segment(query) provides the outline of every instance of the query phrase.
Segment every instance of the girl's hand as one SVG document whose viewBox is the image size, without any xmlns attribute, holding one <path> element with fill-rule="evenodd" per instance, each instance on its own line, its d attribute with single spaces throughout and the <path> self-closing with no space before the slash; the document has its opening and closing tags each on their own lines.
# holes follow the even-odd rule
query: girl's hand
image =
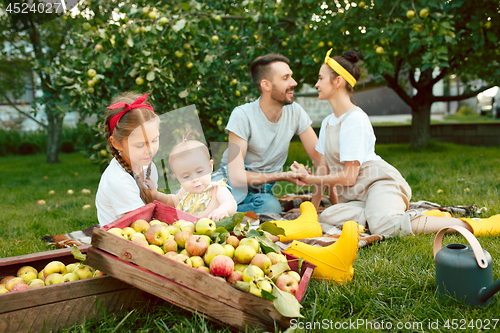
<svg viewBox="0 0 500 333">
<path fill-rule="evenodd" d="M 158 196 L 158 192 L 156 188 L 155 184 L 152 180 L 148 179 L 146 179 L 145 181 L 144 179 L 144 184 L 148 187 L 151 192 L 153 199 L 155 199 L 156 200 Z"/>
<path fill-rule="evenodd" d="M 208 218 L 215 222 L 217 222 L 221 220 L 223 218 L 230 215 L 229 214 L 228 212 L 224 207 L 220 207 L 216 209 L 211 213 L 209 214 Z"/>
</svg>

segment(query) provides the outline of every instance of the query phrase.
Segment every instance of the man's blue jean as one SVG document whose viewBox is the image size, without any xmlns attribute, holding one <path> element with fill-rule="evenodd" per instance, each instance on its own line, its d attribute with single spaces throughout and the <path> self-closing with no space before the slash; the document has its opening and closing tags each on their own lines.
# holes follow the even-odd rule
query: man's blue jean
<svg viewBox="0 0 500 333">
<path fill-rule="evenodd" d="M 252 187 L 249 186 L 246 194 L 239 190 L 230 188 L 233 195 L 238 203 L 238 212 L 242 212 L 253 211 L 258 214 L 261 213 L 281 213 L 282 211 L 280 202 L 277 199 L 273 194 L 273 187 L 275 183 L 267 183 Z M 225 177 L 230 187 L 230 183 L 227 171 L 227 165 L 222 164 L 220 168 L 212 176 L 212 181 L 217 181 Z"/>
</svg>

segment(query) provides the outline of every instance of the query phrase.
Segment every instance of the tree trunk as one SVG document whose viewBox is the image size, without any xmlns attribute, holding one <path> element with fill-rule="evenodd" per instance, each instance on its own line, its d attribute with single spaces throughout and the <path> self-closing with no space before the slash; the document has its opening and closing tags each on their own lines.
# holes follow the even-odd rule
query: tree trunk
<svg viewBox="0 0 500 333">
<path fill-rule="evenodd" d="M 412 115 L 411 134 L 410 143 L 412 147 L 420 147 L 424 146 L 429 142 L 430 138 L 430 104 L 426 104 L 424 105 L 419 105 L 417 109 L 412 108 Z"/>
<path fill-rule="evenodd" d="M 59 113 L 54 114 L 47 104 L 45 111 L 47 115 L 48 124 L 47 129 L 47 140 L 46 153 L 47 157 L 46 162 L 50 164 L 56 163 L 60 162 L 58 157 L 62 132 L 62 128 L 64 116 Z"/>
</svg>

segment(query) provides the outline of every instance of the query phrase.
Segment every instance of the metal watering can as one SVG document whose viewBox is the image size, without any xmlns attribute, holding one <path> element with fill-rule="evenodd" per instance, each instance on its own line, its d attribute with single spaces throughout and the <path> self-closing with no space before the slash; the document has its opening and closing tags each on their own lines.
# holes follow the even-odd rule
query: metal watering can
<svg viewBox="0 0 500 333">
<path fill-rule="evenodd" d="M 437 291 L 439 296 L 448 294 L 469 305 L 487 306 L 492 300 L 492 296 L 500 290 L 500 279 L 493 284 L 493 270 L 492 259 L 489 253 L 481 247 L 478 241 L 471 232 L 464 228 L 459 226 L 441 228 L 437 234 L 434 241 L 434 256 L 435 262 Z M 455 230 L 463 235 L 470 245 L 456 244 L 449 244 L 441 248 L 442 239 L 447 229 L 451 229 Z"/>
</svg>

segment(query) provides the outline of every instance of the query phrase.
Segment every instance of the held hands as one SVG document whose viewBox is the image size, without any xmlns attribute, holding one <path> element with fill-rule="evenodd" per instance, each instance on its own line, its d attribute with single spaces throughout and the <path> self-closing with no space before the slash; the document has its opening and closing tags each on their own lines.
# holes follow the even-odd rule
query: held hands
<svg viewBox="0 0 500 333">
<path fill-rule="evenodd" d="M 296 161 L 294 161 L 294 162 L 290 167 L 291 171 L 290 171 L 292 179 L 290 181 L 300 186 L 306 186 L 310 185 L 306 182 L 307 178 L 311 173 L 311 169 Z"/>
<path fill-rule="evenodd" d="M 209 214 L 208 218 L 216 222 L 220 221 L 223 217 L 229 216 L 228 210 L 221 206 L 213 211 Z"/>
</svg>

